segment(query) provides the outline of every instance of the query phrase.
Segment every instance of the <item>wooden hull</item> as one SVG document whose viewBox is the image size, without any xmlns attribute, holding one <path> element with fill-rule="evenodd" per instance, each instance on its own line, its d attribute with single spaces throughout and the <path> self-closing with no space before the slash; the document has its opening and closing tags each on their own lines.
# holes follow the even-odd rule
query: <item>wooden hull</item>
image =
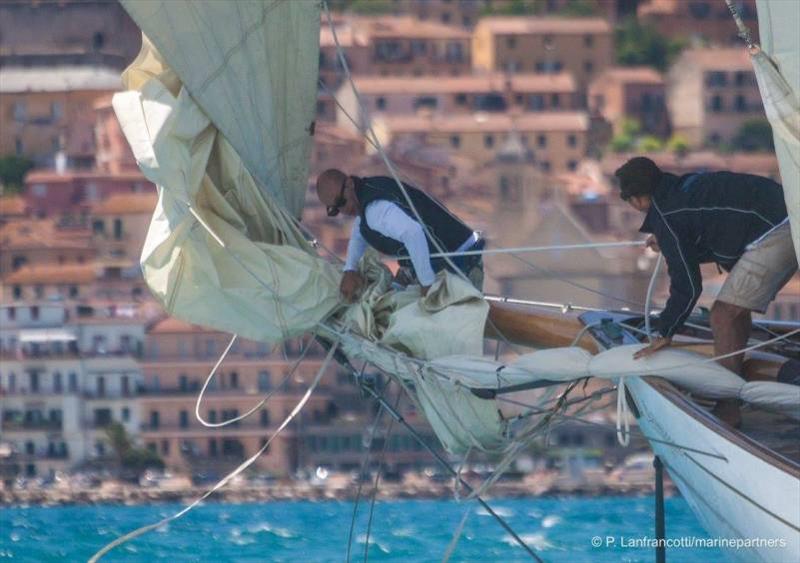
<svg viewBox="0 0 800 563">
<path fill-rule="evenodd" d="M 571 346 L 583 327 L 582 323 L 575 313 L 558 313 L 547 311 L 538 311 L 532 312 L 530 307 L 525 307 L 502 303 L 489 302 L 490 310 L 485 333 L 486 337 L 496 340 L 506 341 L 533 348 L 547 348 Z M 594 354 L 598 351 L 597 343 L 586 333 L 580 340 L 577 345 Z"/>
</svg>

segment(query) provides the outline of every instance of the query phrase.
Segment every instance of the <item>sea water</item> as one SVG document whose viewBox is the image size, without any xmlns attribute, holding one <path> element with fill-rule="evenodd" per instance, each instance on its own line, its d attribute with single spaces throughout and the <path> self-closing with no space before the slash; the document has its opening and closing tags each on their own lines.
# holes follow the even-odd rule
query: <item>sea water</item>
<svg viewBox="0 0 800 563">
<path fill-rule="evenodd" d="M 349 542 L 353 502 L 270 502 L 246 504 L 205 504 L 181 518 L 115 549 L 102 561 L 151 562 L 155 561 L 240 562 L 346 562 L 349 544 L 351 561 L 369 561 L 438 562 L 443 558 L 465 513 L 469 513 L 450 561 L 510 562 L 532 560 L 478 503 L 467 501 L 402 500 L 375 502 L 371 519 L 369 501 L 361 500 Z M 654 561 L 654 549 L 648 546 L 654 535 L 653 497 L 617 498 L 563 498 L 491 499 L 489 503 L 545 562 L 586 562 Z M 176 503 L 141 506 L 4 507 L 0 509 L 0 561 L 85 561 L 95 552 L 121 534 L 171 515 L 182 507 Z M 708 537 L 682 498 L 666 499 L 666 531 L 670 539 Z M 672 547 L 667 550 L 667 560 L 686 562 L 723 561 L 725 556 L 716 548 Z"/>
</svg>

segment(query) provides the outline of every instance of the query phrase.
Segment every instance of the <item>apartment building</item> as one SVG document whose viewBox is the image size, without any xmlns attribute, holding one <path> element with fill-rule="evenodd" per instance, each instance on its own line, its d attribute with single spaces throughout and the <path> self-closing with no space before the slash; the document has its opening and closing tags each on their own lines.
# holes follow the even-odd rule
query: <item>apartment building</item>
<svg viewBox="0 0 800 563">
<path fill-rule="evenodd" d="M 0 227 L 0 279 L 4 279 L 8 274 L 24 266 L 59 266 L 84 264 L 93 259 L 96 253 L 91 243 L 90 231 L 86 229 L 72 229 L 62 228 L 52 219 L 37 220 L 28 218 L 17 218 L 9 221 Z"/>
<path fill-rule="evenodd" d="M 660 33 L 668 37 L 720 45 L 742 45 L 741 40 L 738 36 L 738 31 L 731 14 L 725 3 L 712 0 L 645 0 L 637 7 L 637 17 L 640 22 L 653 27 Z M 754 41 L 758 42 L 758 33 L 756 0 L 735 0 L 733 4 L 752 34 Z"/>
<path fill-rule="evenodd" d="M 471 33 L 463 28 L 427 21 L 420 21 L 415 18 L 382 16 L 371 18 L 359 18 L 352 20 L 354 28 L 368 37 L 370 52 L 370 73 L 385 76 L 456 75 L 470 72 L 470 49 Z"/>
<path fill-rule="evenodd" d="M 572 76 L 567 73 L 540 75 L 531 73 L 521 74 L 486 73 L 451 77 L 399 77 L 356 76 L 354 80 L 360 96 L 361 105 L 349 85 L 343 85 L 337 96 L 341 106 L 337 111 L 337 124 L 355 131 L 362 130 L 367 124 L 367 112 L 371 115 L 400 115 L 433 114 L 446 116 L 479 112 L 502 112 L 509 111 L 528 112 L 573 111 L 577 108 L 577 90 Z"/>
<path fill-rule="evenodd" d="M 155 189 L 139 193 L 116 193 L 92 206 L 90 216 L 93 245 L 99 257 L 112 260 L 121 259 L 130 262 L 138 262 L 145 239 L 158 199 Z"/>
<path fill-rule="evenodd" d="M 584 92 L 592 78 L 613 64 L 613 39 L 611 27 L 607 20 L 598 18 L 489 17 L 481 19 L 475 27 L 472 38 L 472 62 L 474 70 L 485 71 L 501 71 L 519 73 L 533 72 L 539 74 L 567 72 L 572 74 L 580 91 Z"/>
<path fill-rule="evenodd" d="M 503 114 L 481 113 L 464 115 L 400 117 L 387 115 L 375 119 L 376 133 L 387 143 L 408 137 L 436 145 L 450 147 L 480 163 L 486 163 L 494 159 L 498 150 L 514 130 L 519 133 L 522 144 L 533 151 L 537 165 L 543 172 L 559 172 L 575 169 L 586 152 L 589 129 L 589 118 L 584 112 L 544 112 L 542 113 Z"/>
<path fill-rule="evenodd" d="M 82 66 L 22 67 L 3 66 L 0 70 L 0 115 L 4 124 L 0 131 L 0 154 L 14 154 L 32 159 L 37 165 L 51 167 L 66 165 L 73 168 L 90 168 L 94 165 L 95 145 L 94 137 L 95 115 L 92 106 L 98 97 L 121 89 L 122 85 L 119 70 L 106 67 Z M 61 160 L 57 163 L 57 154 Z"/>
<path fill-rule="evenodd" d="M 667 73 L 667 104 L 674 132 L 685 136 L 692 146 L 716 146 L 731 141 L 744 122 L 756 118 L 766 118 L 751 62 L 745 48 L 705 48 L 685 50 Z"/>
<path fill-rule="evenodd" d="M 669 132 L 669 119 L 666 103 L 666 88 L 663 76 L 656 69 L 648 67 L 610 67 L 591 82 L 588 93 L 589 111 L 594 114 L 600 115 L 612 125 L 614 134 L 621 133 L 623 124 L 626 119 L 635 119 L 641 126 L 643 132 L 662 137 L 667 136 Z"/>
<path fill-rule="evenodd" d="M 12 452 L 12 459 L 20 474 L 28 476 L 45 476 L 55 471 L 76 469 L 90 460 L 108 460 L 112 453 L 104 429 L 112 422 L 119 422 L 134 436 L 139 429 L 139 413 L 135 397 L 140 377 L 137 356 L 142 345 L 144 321 L 133 316 L 118 317 L 109 309 L 76 309 L 67 303 L 33 301 L 0 306 L 0 432 L 1 440 Z"/>
</svg>

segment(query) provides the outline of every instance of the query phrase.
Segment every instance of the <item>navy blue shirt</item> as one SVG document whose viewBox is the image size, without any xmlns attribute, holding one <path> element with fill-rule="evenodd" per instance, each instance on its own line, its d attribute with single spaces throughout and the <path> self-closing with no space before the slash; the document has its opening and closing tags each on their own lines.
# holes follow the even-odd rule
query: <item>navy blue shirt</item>
<svg viewBox="0 0 800 563">
<path fill-rule="evenodd" d="M 650 208 L 639 232 L 654 234 L 667 264 L 670 280 L 670 296 L 659 320 L 659 332 L 664 336 L 671 336 L 681 327 L 699 299 L 702 289 L 700 263 L 715 262 L 729 272 L 749 245 L 788 218 L 782 187 L 770 179 L 752 175 L 727 172 L 710 172 L 686 175 L 681 177 L 666 173 L 652 196 Z"/>
</svg>

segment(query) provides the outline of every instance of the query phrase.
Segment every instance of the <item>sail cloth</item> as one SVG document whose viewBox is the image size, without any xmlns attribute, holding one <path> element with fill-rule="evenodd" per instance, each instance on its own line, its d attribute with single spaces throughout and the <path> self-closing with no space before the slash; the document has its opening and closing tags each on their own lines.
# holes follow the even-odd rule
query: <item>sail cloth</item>
<svg viewBox="0 0 800 563">
<path fill-rule="evenodd" d="M 316 1 L 274 0 L 247 0 L 207 2 L 195 2 L 187 0 L 121 0 L 124 8 L 170 65 L 194 100 L 233 147 L 256 182 L 284 209 L 299 219 L 302 211 L 305 194 L 317 95 L 320 3 Z"/>
<path fill-rule="evenodd" d="M 282 202 L 262 190 L 226 138 L 214 126 L 152 44 L 145 37 L 141 53 L 122 76 L 128 91 L 114 95 L 113 107 L 142 172 L 158 187 L 159 197 L 140 258 L 147 285 L 169 313 L 186 321 L 272 343 L 307 332 L 338 306 L 339 271 L 319 258 L 293 222 Z M 287 194 L 298 189 L 305 193 L 307 179 L 278 176 L 287 186 Z M 285 157 L 297 149 L 291 136 L 278 142 Z M 191 212 L 189 206 L 225 245 L 224 249 Z M 265 95 L 263 103 L 277 105 Z"/>
<path fill-rule="evenodd" d="M 797 256 L 800 263 L 800 34 L 800 2 L 791 1 L 757 0 L 757 7 L 761 48 L 751 57 L 767 116 L 772 127 L 786 203 L 791 224 L 792 238 Z"/>
</svg>

